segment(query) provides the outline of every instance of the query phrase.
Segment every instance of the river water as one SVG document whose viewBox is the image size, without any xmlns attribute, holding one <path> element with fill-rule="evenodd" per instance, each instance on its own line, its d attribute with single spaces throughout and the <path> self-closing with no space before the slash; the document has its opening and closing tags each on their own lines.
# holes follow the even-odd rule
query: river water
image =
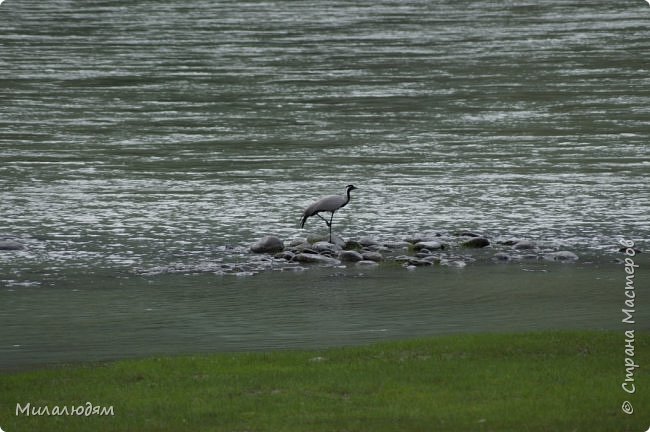
<svg viewBox="0 0 650 432">
<path fill-rule="evenodd" d="M 0 366 L 101 359 L 145 354 L 324 346 L 455 331 L 555 328 L 617 328 L 622 300 L 623 268 L 613 263 L 619 238 L 633 239 L 644 250 L 650 239 L 650 9 L 644 1 L 617 2 L 339 1 L 50 1 L 6 0 L 0 7 L 0 235 L 22 244 L 22 251 L 0 251 Z M 303 232 L 298 226 L 301 210 L 319 195 L 342 192 L 346 184 L 357 185 L 352 202 L 335 218 L 335 230 L 346 238 L 373 237 L 394 241 L 417 232 L 472 230 L 495 238 L 513 237 L 555 242 L 587 258 L 575 264 L 470 265 L 463 269 L 407 272 L 398 266 L 363 272 L 353 269 L 315 269 L 297 274 L 266 272 L 251 277 L 163 274 L 142 276 L 142 270 L 175 263 L 216 262 L 263 235 L 274 234 L 287 240 L 326 228 L 311 219 Z"/>
</svg>

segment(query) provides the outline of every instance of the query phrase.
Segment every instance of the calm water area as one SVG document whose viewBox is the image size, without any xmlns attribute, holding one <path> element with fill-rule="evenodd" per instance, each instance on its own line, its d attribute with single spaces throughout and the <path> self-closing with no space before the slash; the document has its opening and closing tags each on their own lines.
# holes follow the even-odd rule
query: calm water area
<svg viewBox="0 0 650 432">
<path fill-rule="evenodd" d="M 0 250 L 0 368 L 160 354 L 322 347 L 457 332 L 620 328 L 625 276 L 617 241 L 631 238 L 642 252 L 650 245 L 650 10 L 645 1 L 312 1 L 63 1 L 5 0 L 0 9 L 0 238 L 20 243 L 21 250 Z M 258 237 L 272 233 L 286 240 L 326 231 L 324 224 L 311 219 L 302 231 L 298 225 L 303 208 L 320 195 L 343 192 L 345 184 L 357 185 L 351 203 L 335 217 L 335 229 L 342 237 L 399 240 L 414 233 L 472 231 L 494 238 L 530 238 L 579 255 L 578 263 L 522 262 L 499 264 L 482 259 L 463 268 L 439 267 L 411 271 L 387 264 L 375 269 L 314 268 L 301 272 L 266 271 L 250 276 L 145 272 L 150 268 L 228 261 Z M 639 253 L 636 289 L 650 287 L 650 258 Z M 638 294 L 638 329 L 650 329 L 650 299 Z"/>
</svg>

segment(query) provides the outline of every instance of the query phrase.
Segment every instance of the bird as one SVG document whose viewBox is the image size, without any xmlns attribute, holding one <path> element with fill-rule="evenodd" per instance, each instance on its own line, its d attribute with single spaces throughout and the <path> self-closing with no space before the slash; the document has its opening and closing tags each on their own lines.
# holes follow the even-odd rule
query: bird
<svg viewBox="0 0 650 432">
<path fill-rule="evenodd" d="M 350 191 L 357 189 L 354 185 L 346 185 L 346 195 L 329 195 L 321 198 L 309 205 L 303 212 L 301 220 L 300 227 L 303 228 L 308 218 L 315 215 L 322 219 L 326 223 L 329 228 L 329 242 L 332 243 L 332 221 L 335 212 L 347 205 L 350 200 Z M 331 214 L 329 221 L 318 213 L 322 212 L 330 212 Z"/>
</svg>

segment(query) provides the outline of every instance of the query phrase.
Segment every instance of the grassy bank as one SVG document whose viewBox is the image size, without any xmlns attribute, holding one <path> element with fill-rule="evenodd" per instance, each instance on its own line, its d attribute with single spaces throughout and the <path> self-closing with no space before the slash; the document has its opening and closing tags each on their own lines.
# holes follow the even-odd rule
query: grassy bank
<svg viewBox="0 0 650 432">
<path fill-rule="evenodd" d="M 625 376 L 623 335 L 618 333 L 578 332 L 543 332 L 505 335 L 463 335 L 376 344 L 370 346 L 314 351 L 229 354 L 120 361 L 108 364 L 55 368 L 0 376 L 0 427 L 6 432 L 33 431 L 309 431 L 645 431 L 650 425 L 650 379 L 644 364 L 650 365 L 650 345 L 646 334 L 636 334 L 635 359 L 641 366 L 635 373 L 636 394 L 628 395 L 620 388 Z M 45 407 L 86 405 L 87 400 L 96 406 L 113 406 L 114 416 L 16 416 L 16 404 Z M 623 415 L 620 406 L 627 398 L 637 410 L 633 415 Z"/>
</svg>

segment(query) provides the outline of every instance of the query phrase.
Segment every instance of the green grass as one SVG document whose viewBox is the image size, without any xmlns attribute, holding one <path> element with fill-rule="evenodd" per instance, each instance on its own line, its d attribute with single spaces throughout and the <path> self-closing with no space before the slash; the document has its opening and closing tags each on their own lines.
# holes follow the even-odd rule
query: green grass
<svg viewBox="0 0 650 432">
<path fill-rule="evenodd" d="M 623 334 L 607 332 L 541 332 L 520 334 L 482 334 L 439 337 L 315 351 L 288 351 L 157 358 L 121 361 L 98 365 L 60 367 L 0 376 L 0 427 L 6 431 L 403 431 L 645 431 L 650 425 L 650 380 L 645 368 L 650 366 L 648 334 L 636 334 L 635 359 L 641 366 L 635 373 L 636 394 L 628 395 L 620 388 L 625 375 Z M 86 404 L 114 406 L 114 417 L 35 416 L 15 415 L 16 403 L 55 407 Z M 620 406 L 627 398 L 636 408 L 634 415 L 623 415 Z"/>
</svg>

